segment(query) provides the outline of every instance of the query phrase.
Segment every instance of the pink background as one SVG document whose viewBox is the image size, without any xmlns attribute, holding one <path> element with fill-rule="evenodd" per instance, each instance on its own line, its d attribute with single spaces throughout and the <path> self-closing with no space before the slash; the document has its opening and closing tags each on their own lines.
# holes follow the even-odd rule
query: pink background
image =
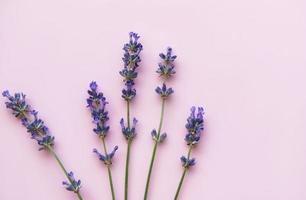
<svg viewBox="0 0 306 200">
<path fill-rule="evenodd" d="M 149 132 L 159 124 L 160 100 L 153 90 L 161 82 L 155 73 L 159 52 L 164 51 L 166 46 L 171 45 L 177 55 L 177 73 L 170 84 L 176 92 L 166 106 L 164 130 L 168 133 L 168 140 L 159 148 L 151 184 L 150 199 L 172 199 L 182 170 L 179 158 L 182 154 L 186 154 L 187 148 L 183 140 L 185 120 L 192 105 L 204 105 L 206 112 L 206 129 L 200 144 L 193 154 L 197 159 L 197 164 L 186 177 L 180 199 L 235 200 L 306 200 L 306 78 L 306 2 L 302 0 L 198 0 L 194 1 L 168 0 L 142 1 L 86 0 L 0 0 L 0 90 L 9 89 L 13 92 L 22 91 L 27 94 L 32 105 L 38 110 L 56 138 L 56 148 L 67 168 L 73 170 L 83 183 L 82 192 L 86 200 L 110 199 L 107 175 L 103 165 L 92 153 L 92 148 L 97 147 L 101 149 L 101 144 L 92 131 L 93 125 L 85 105 L 86 91 L 91 80 L 96 80 L 110 102 L 108 109 L 111 115 L 111 130 L 106 142 L 109 148 L 116 144 L 120 146 L 113 163 L 113 177 L 118 200 L 123 199 L 123 185 L 126 142 L 121 133 L 119 123 L 120 117 L 125 115 L 125 105 L 120 96 L 123 84 L 118 73 L 122 66 L 122 45 L 127 41 L 129 30 L 140 34 L 144 48 L 137 86 L 138 95 L 132 105 L 132 115 L 139 119 L 138 134 L 132 148 L 130 178 L 130 200 L 142 199 L 147 171 L 153 145 Z M 23 128 L 3 106 L 5 100 L 1 99 L 0 120 L 0 200 L 34 200 L 75 199 L 73 194 L 65 191 L 61 185 L 64 176 L 51 156 L 37 151 L 37 145 L 31 140 Z"/>
</svg>

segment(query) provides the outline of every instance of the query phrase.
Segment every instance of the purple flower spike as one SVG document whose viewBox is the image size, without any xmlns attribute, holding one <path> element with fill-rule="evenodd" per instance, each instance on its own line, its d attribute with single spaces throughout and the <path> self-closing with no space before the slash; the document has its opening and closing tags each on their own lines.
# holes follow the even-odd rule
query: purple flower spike
<svg viewBox="0 0 306 200">
<path fill-rule="evenodd" d="M 203 131 L 204 127 L 204 120 L 203 116 L 204 114 L 204 110 L 202 107 L 198 107 L 197 110 L 194 106 L 191 108 L 191 112 L 189 117 L 187 118 L 187 122 L 185 126 L 188 132 L 185 137 L 185 140 L 189 146 L 190 150 L 189 151 L 188 157 L 183 156 L 181 157 L 181 161 L 183 165 L 183 167 L 188 168 L 191 166 L 195 165 L 195 160 L 194 158 L 190 158 L 190 154 L 192 147 L 196 145 L 199 141 L 201 136 L 201 132 Z"/>
<path fill-rule="evenodd" d="M 160 95 L 161 97 L 161 98 L 165 99 L 169 97 L 173 92 L 174 94 L 174 90 L 171 88 L 167 88 L 166 84 L 164 83 L 162 87 L 158 87 L 155 89 L 156 93 Z"/>
<path fill-rule="evenodd" d="M 95 153 L 98 157 L 100 161 L 101 161 L 107 166 L 108 170 L 109 180 L 112 193 L 112 198 L 115 199 L 115 195 L 114 195 L 112 178 L 110 166 L 112 165 L 112 158 L 114 157 L 115 153 L 118 149 L 118 145 L 117 147 L 116 145 L 112 152 L 108 153 L 107 148 L 105 142 L 105 138 L 110 128 L 110 127 L 106 124 L 109 119 L 108 113 L 106 110 L 106 104 L 108 104 L 105 97 L 104 97 L 103 93 L 98 91 L 98 87 L 97 83 L 93 81 L 93 82 L 90 83 L 90 90 L 88 90 L 89 97 L 87 100 L 87 106 L 90 109 L 92 118 L 93 118 L 93 123 L 97 126 L 92 130 L 100 137 L 98 138 L 102 140 L 103 146 L 104 154 L 101 154 L 97 149 L 93 149 L 93 153 Z"/>
<path fill-rule="evenodd" d="M 66 188 L 68 191 L 72 191 L 73 192 L 78 193 L 81 187 L 81 180 L 76 180 L 74 177 L 74 176 L 73 172 L 69 172 L 68 175 L 69 179 L 71 183 L 66 182 L 68 181 L 63 181 L 62 183 Z"/>
<path fill-rule="evenodd" d="M 90 83 L 90 90 L 88 90 L 89 97 L 87 100 L 88 106 L 86 106 L 90 108 L 92 119 L 93 117 L 93 122 L 96 126 L 93 130 L 98 136 L 104 140 L 105 136 L 106 137 L 110 127 L 105 124 L 109 120 L 108 113 L 105 109 L 106 105 L 107 104 L 106 99 L 101 92 L 98 92 L 98 85 L 94 81 Z M 94 149 L 93 152 L 98 155 L 99 159 L 105 163 L 105 164 L 109 165 L 112 163 L 111 161 L 115 153 L 119 146 L 115 146 L 114 150 L 109 154 L 103 155 L 99 153 L 97 149 Z"/>
<path fill-rule="evenodd" d="M 105 109 L 106 104 L 108 104 L 105 97 L 104 97 L 103 93 L 97 91 L 98 87 L 97 83 L 93 81 L 93 82 L 90 83 L 90 90 L 88 90 L 89 98 L 88 96 L 87 103 L 87 107 L 90 109 L 92 118 L 93 118 L 93 123 L 97 126 L 92 130 L 100 137 L 106 137 L 107 133 L 109 130 L 109 126 L 106 125 L 106 122 L 109 120 L 108 113 Z"/>
<path fill-rule="evenodd" d="M 136 70 L 139 65 L 139 62 L 141 62 L 140 56 L 139 55 L 143 48 L 141 43 L 138 42 L 139 37 L 137 33 L 135 33 L 131 32 L 129 35 L 130 39 L 128 43 L 125 44 L 123 48 L 124 52 L 124 55 L 122 59 L 124 64 L 124 65 L 123 69 L 119 72 L 120 74 L 124 79 L 126 88 L 125 87 L 122 91 L 122 98 L 126 100 L 127 101 L 131 101 L 136 95 L 136 89 L 133 88 L 134 84 L 135 84 L 134 80 L 136 79 L 138 74 Z"/>
<path fill-rule="evenodd" d="M 136 136 L 136 132 L 135 130 L 137 122 L 138 122 L 136 118 L 133 118 L 133 123 L 131 127 L 130 128 L 125 126 L 124 120 L 123 117 L 120 121 L 120 123 L 123 135 L 127 138 L 125 139 L 132 139 Z"/>
<path fill-rule="evenodd" d="M 27 116 L 31 111 L 31 109 L 29 105 L 27 104 L 25 98 L 27 96 L 22 93 L 15 93 L 12 97 L 7 89 L 2 93 L 3 97 L 5 97 L 10 101 L 6 102 L 5 103 L 7 108 L 11 109 L 13 112 L 14 116 L 22 120 L 27 118 Z"/>
<path fill-rule="evenodd" d="M 194 165 L 195 165 L 195 159 L 194 158 L 188 159 L 187 157 L 183 156 L 182 155 L 181 160 L 183 167 L 188 168 Z"/>
<path fill-rule="evenodd" d="M 118 146 L 115 146 L 112 152 L 108 154 L 104 155 L 100 153 L 99 153 L 97 149 L 93 149 L 93 152 L 98 156 L 99 160 L 103 161 L 105 165 L 111 165 L 112 163 L 112 158 L 114 157 L 115 153 L 118 149 Z"/>
<path fill-rule="evenodd" d="M 174 62 L 177 57 L 176 55 L 172 55 L 172 48 L 168 47 L 167 50 L 166 54 L 162 53 L 159 54 L 159 55 L 162 60 L 163 61 L 158 64 L 158 70 L 156 72 L 165 79 L 165 80 L 169 78 L 176 73 L 175 69 L 174 68 Z"/>
<path fill-rule="evenodd" d="M 7 108 L 12 110 L 13 115 L 21 121 L 23 125 L 27 128 L 27 131 L 31 134 L 31 138 L 37 141 L 38 145 L 40 146 L 39 150 L 43 150 L 54 145 L 54 138 L 50 133 L 48 128 L 44 125 L 44 121 L 43 120 L 38 118 L 37 114 L 39 113 L 32 109 L 31 110 L 31 106 L 26 102 L 26 97 L 27 96 L 22 93 L 16 93 L 12 96 L 7 90 L 1 94 L 9 100 L 5 103 Z"/>
<path fill-rule="evenodd" d="M 133 85 L 127 85 L 126 89 L 123 89 L 122 92 L 122 98 L 123 98 L 127 101 L 131 101 L 136 95 L 136 89 L 133 88 Z"/>
<path fill-rule="evenodd" d="M 152 139 L 158 142 L 159 143 L 161 143 L 166 139 L 167 135 L 166 133 L 165 133 L 158 135 L 156 130 L 154 128 L 151 133 Z"/>
<path fill-rule="evenodd" d="M 162 87 L 158 87 L 154 90 L 161 96 L 161 98 L 165 100 L 166 99 L 173 93 L 174 93 L 174 91 L 171 87 L 169 88 L 168 89 L 165 83 L 167 80 L 169 78 L 174 74 L 176 73 L 174 69 L 174 65 L 173 63 L 176 58 L 176 56 L 174 55 L 172 55 L 172 48 L 168 47 L 167 50 L 166 54 L 162 53 L 159 54 L 159 55 L 162 60 L 163 61 L 159 63 L 159 67 L 157 71 L 156 71 L 164 80 Z"/>
<path fill-rule="evenodd" d="M 138 55 L 142 49 L 143 48 L 141 44 L 141 43 L 138 42 L 138 40 L 140 37 L 137 33 L 131 32 L 129 34 L 129 39 L 130 37 L 129 43 L 127 43 L 124 45 L 123 50 L 127 53 L 128 53 L 132 55 Z"/>
<path fill-rule="evenodd" d="M 185 141 L 186 141 L 188 145 L 194 145 L 198 143 L 200 139 L 201 133 L 203 131 L 204 127 L 204 121 L 203 117 L 204 113 L 204 109 L 201 107 L 200 106 L 197 110 L 197 112 L 195 107 L 192 107 L 190 116 L 187 118 L 187 122 L 185 126 L 188 132 L 185 137 Z"/>
<path fill-rule="evenodd" d="M 59 158 L 53 148 L 54 142 L 54 137 L 50 133 L 48 128 L 42 119 L 38 118 L 38 112 L 31 108 L 31 107 L 26 101 L 25 95 L 21 93 L 16 93 L 12 95 L 6 90 L 1 94 L 9 100 L 5 103 L 7 108 L 12 110 L 12 112 L 15 116 L 17 118 L 22 122 L 22 125 L 26 127 L 28 132 L 31 134 L 31 138 L 37 141 L 38 145 L 40 146 L 39 150 L 49 150 L 57 161 L 65 173 L 68 178 L 68 182 L 66 181 L 62 182 L 68 191 L 72 191 L 78 194 L 78 198 L 82 198 L 79 192 L 81 185 L 81 181 L 75 179 L 72 172 L 67 174 L 66 170 L 64 166 Z"/>
</svg>

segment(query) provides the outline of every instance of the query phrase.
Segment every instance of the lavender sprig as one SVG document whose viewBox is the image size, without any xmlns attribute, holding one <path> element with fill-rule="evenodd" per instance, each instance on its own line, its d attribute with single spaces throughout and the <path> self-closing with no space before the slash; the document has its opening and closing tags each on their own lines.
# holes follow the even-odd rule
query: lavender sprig
<svg viewBox="0 0 306 200">
<path fill-rule="evenodd" d="M 106 137 L 109 130 L 109 126 L 105 124 L 109 120 L 108 113 L 105 108 L 108 103 L 105 98 L 103 94 L 104 93 L 98 92 L 98 87 L 97 83 L 93 81 L 93 82 L 90 83 L 90 88 L 88 91 L 89 96 L 87 100 L 87 107 L 90 109 L 92 118 L 93 118 L 93 122 L 96 126 L 93 130 L 98 136 L 102 141 L 103 146 L 104 154 L 99 153 L 97 149 L 95 148 L 94 147 L 93 151 L 104 164 L 106 165 L 108 172 L 110 186 L 112 197 L 113 200 L 115 200 L 115 195 L 113 183 L 111 170 L 112 160 L 119 146 L 115 146 L 112 152 L 108 153 L 105 142 L 105 137 Z"/>
<path fill-rule="evenodd" d="M 126 101 L 127 105 L 127 122 L 126 125 L 123 118 L 119 121 L 122 128 L 122 132 L 124 136 L 127 140 L 127 150 L 126 159 L 125 176 L 124 199 L 127 200 L 128 198 L 128 191 L 129 163 L 131 143 L 133 139 L 134 139 L 136 135 L 135 128 L 137 121 L 134 117 L 133 121 L 133 125 L 131 127 L 130 118 L 130 103 L 136 95 L 136 89 L 134 88 L 135 82 L 134 80 L 136 79 L 138 74 L 137 69 L 141 60 L 140 55 L 139 55 L 143 48 L 141 43 L 137 40 L 140 38 L 137 33 L 130 32 L 129 37 L 129 42 L 125 44 L 123 48 L 124 52 L 124 55 L 122 59 L 124 65 L 123 69 L 119 73 L 124 79 L 125 87 L 122 91 L 122 98 Z"/>
<path fill-rule="evenodd" d="M 185 126 L 187 130 L 187 133 L 185 137 L 185 140 L 189 148 L 188 152 L 187 157 L 183 156 L 180 158 L 184 169 L 182 176 L 181 176 L 179 184 L 176 192 L 174 200 L 177 200 L 179 195 L 180 190 L 182 186 L 187 170 L 191 167 L 195 165 L 195 158 L 191 158 L 191 152 L 193 148 L 193 147 L 197 145 L 201 137 L 201 132 L 203 131 L 204 127 L 204 121 L 203 117 L 204 113 L 204 109 L 202 107 L 198 107 L 198 109 L 195 108 L 197 107 L 192 107 L 190 116 L 187 118 L 187 122 Z"/>
<path fill-rule="evenodd" d="M 52 136 L 48 128 L 44 123 L 42 119 L 38 118 L 38 112 L 31 108 L 31 107 L 26 101 L 26 95 L 22 93 L 15 93 L 14 95 L 10 95 L 9 91 L 6 90 L 1 94 L 9 100 L 5 104 L 8 109 L 12 110 L 12 114 L 22 122 L 22 125 L 26 127 L 27 131 L 31 134 L 31 138 L 37 141 L 38 145 L 40 146 L 39 150 L 47 150 L 53 155 L 57 162 L 60 166 L 68 180 L 63 182 L 63 186 L 64 185 L 68 191 L 74 192 L 78 196 L 79 200 L 83 199 L 80 193 L 81 181 L 75 179 L 72 172 L 68 173 L 62 162 L 54 150 L 53 145 L 54 147 L 54 136 Z"/>
<path fill-rule="evenodd" d="M 161 131 L 163 123 L 165 104 L 166 99 L 172 94 L 175 92 L 172 88 L 167 88 L 166 83 L 166 82 L 171 76 L 175 74 L 175 71 L 174 66 L 175 68 L 174 62 L 177 57 L 176 55 L 172 55 L 172 48 L 168 47 L 167 50 L 166 54 L 160 53 L 159 55 L 162 60 L 158 65 L 158 70 L 156 71 L 163 79 L 163 84 L 161 87 L 157 87 L 155 90 L 157 94 L 161 97 L 162 101 L 161 112 L 160 118 L 159 127 L 157 131 L 154 129 L 151 133 L 152 138 L 154 142 L 154 145 L 148 173 L 147 178 L 144 196 L 144 200 L 146 200 L 148 195 L 150 180 L 157 149 L 159 143 L 161 143 L 166 139 L 167 135 L 166 133 L 161 134 Z"/>
</svg>

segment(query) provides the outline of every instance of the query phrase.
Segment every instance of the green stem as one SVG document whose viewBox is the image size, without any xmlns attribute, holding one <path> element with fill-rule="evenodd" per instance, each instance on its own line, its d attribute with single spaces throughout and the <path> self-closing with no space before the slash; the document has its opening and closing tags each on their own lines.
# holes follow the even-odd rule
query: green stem
<svg viewBox="0 0 306 200">
<path fill-rule="evenodd" d="M 81 196 L 80 192 L 77 192 L 77 197 L 78 195 L 79 200 L 83 200 L 82 196 Z"/>
<path fill-rule="evenodd" d="M 162 100 L 162 105 L 160 119 L 158 131 L 158 137 L 160 134 L 163 123 L 164 114 L 165 104 L 165 99 Z"/>
<path fill-rule="evenodd" d="M 146 200 L 148 195 L 149 187 L 152 171 L 155 158 L 158 144 L 158 140 L 154 141 L 154 145 L 151 159 L 149 169 L 148 175 L 147 176 L 146 185 L 145 189 L 144 200 Z M 159 126 L 157 134 L 157 139 L 160 137 L 161 130 L 163 123 L 164 114 L 165 104 L 165 99 L 162 100 L 162 105 L 160 119 Z"/>
<path fill-rule="evenodd" d="M 130 155 L 131 141 L 133 141 L 129 138 L 128 137 L 127 151 L 126 158 L 125 173 L 125 177 L 124 194 L 124 199 L 127 200 L 128 200 L 128 188 L 129 172 L 129 165 Z M 127 124 L 129 130 L 130 128 L 130 102 L 129 100 L 125 101 L 127 102 Z"/>
<path fill-rule="evenodd" d="M 127 104 L 127 125 L 129 129 L 130 127 L 130 102 L 128 99 Z"/>
<path fill-rule="evenodd" d="M 128 198 L 128 183 L 129 171 L 129 167 L 130 153 L 131 143 L 131 139 L 128 139 L 127 150 L 126 160 L 125 173 L 125 200 L 129 199 Z"/>
<path fill-rule="evenodd" d="M 73 181 L 74 180 L 70 180 L 72 179 L 70 178 L 67 171 L 64 166 L 62 162 L 54 150 L 52 146 L 48 145 L 46 146 L 56 160 L 59 165 L 67 178 L 72 185 Z M 79 191 L 76 192 L 76 193 L 79 199 L 79 200 L 83 200 L 83 199 Z"/>
<path fill-rule="evenodd" d="M 113 183 L 111 171 L 110 164 L 107 164 L 108 175 L 109 179 L 110 186 L 112 197 L 113 200 L 115 200 L 115 195 Z M 102 139 L 103 147 L 105 155 L 108 155 L 106 146 L 105 142 L 105 138 L 103 136 Z"/>
<path fill-rule="evenodd" d="M 151 176 L 152 171 L 153 167 L 153 165 L 156 153 L 157 147 L 157 141 L 155 141 L 152 155 L 150 163 L 149 171 L 147 176 L 146 185 L 144 197 L 144 200 L 148 199 L 147 198 L 149 187 Z"/>
<path fill-rule="evenodd" d="M 114 188 L 113 184 L 111 171 L 110 166 L 107 166 L 109 179 L 110 185 L 111 187 L 112 199 L 115 200 L 115 195 Z"/>
<path fill-rule="evenodd" d="M 188 167 L 184 167 L 184 170 L 182 176 L 181 176 L 179 184 L 177 189 L 176 192 L 174 200 L 177 200 L 179 195 L 179 193 L 181 189 L 186 173 L 188 169 Z M 192 145 L 190 145 L 187 157 L 187 159 L 190 159 L 192 149 Z"/>
</svg>

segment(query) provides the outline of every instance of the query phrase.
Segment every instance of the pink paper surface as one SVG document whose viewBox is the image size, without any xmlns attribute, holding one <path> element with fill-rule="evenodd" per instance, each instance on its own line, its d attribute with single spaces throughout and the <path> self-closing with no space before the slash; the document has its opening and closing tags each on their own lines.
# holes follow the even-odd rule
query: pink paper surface
<svg viewBox="0 0 306 200">
<path fill-rule="evenodd" d="M 56 139 L 56 149 L 68 169 L 73 171 L 82 181 L 82 193 L 85 200 L 111 199 L 107 174 L 104 166 L 92 153 L 93 148 L 102 149 L 101 144 L 92 131 L 93 125 L 86 104 L 88 84 L 93 80 L 97 81 L 109 101 L 110 122 L 111 130 L 107 139 L 108 148 L 119 145 L 112 167 L 117 200 L 123 200 L 123 191 L 126 142 L 121 133 L 119 121 L 126 111 L 125 102 L 121 99 L 122 79 L 118 73 L 122 66 L 122 46 L 128 39 L 128 32 L 134 31 L 140 34 L 144 48 L 141 65 L 136 83 L 137 96 L 131 107 L 131 114 L 139 119 L 136 138 L 131 149 L 130 188 L 130 200 L 142 199 L 153 143 L 149 132 L 159 124 L 160 100 L 153 90 L 162 83 L 156 73 L 159 53 L 170 45 L 178 56 L 176 64 L 177 75 L 168 83 L 176 91 L 166 105 L 164 131 L 168 133 L 168 139 L 158 150 L 152 178 L 149 199 L 167 200 L 173 198 L 182 170 L 179 158 L 188 151 L 184 141 L 186 118 L 192 105 L 204 105 L 206 114 L 205 132 L 198 147 L 193 153 L 198 162 L 187 174 L 180 197 L 185 200 L 306 200 L 306 77 L 306 4 L 304 0 L 199 0 L 191 1 L 169 0 L 142 1 L 68 0 L 0 0 L 0 89 L 26 93 L 29 101 L 48 125 Z M 37 152 L 38 147 L 23 128 L 4 106 L 4 99 L 1 99 L 0 116 L 0 200 L 43 200 L 76 199 L 73 193 L 66 192 L 60 183 L 65 179 L 59 167 L 47 152 Z"/>
</svg>

